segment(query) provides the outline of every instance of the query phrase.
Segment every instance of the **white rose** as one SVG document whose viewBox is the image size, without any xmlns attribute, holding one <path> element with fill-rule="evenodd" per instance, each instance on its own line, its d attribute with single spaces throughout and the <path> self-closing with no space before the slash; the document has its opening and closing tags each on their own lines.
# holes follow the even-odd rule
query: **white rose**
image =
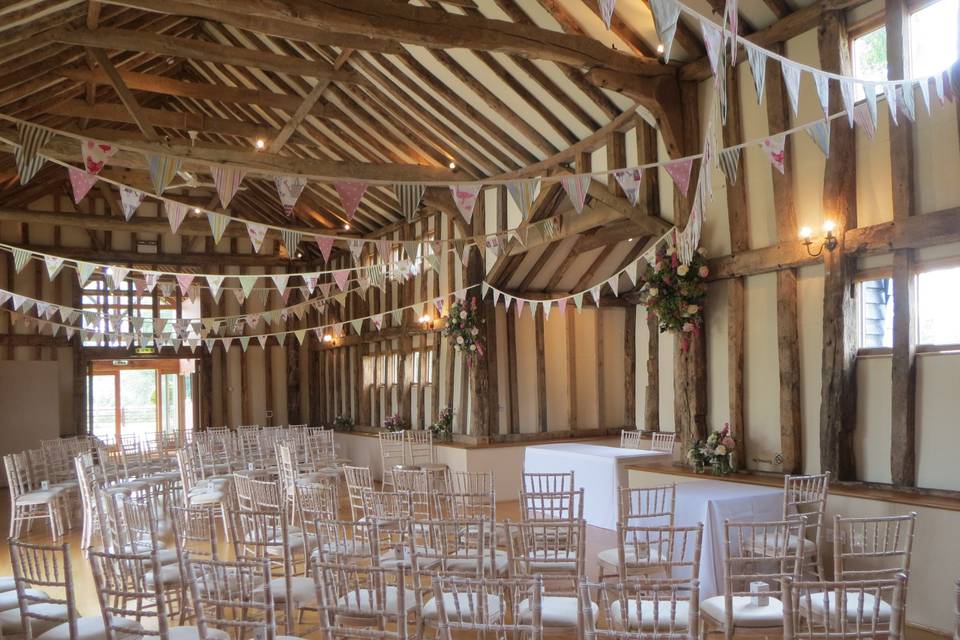
<svg viewBox="0 0 960 640">
<path fill-rule="evenodd" d="M 471 351 L 476 351 L 476 345 L 474 344 L 469 346 Z"/>
<path fill-rule="evenodd" d="M 674 255 L 675 251 L 675 248 L 673 247 L 669 247 L 666 252 L 666 255 L 670 256 Z"/>
<path fill-rule="evenodd" d="M 471 335 L 473 335 L 475 336 L 479 334 L 479 332 L 478 328 L 474 327 L 476 328 L 471 329 Z"/>
<path fill-rule="evenodd" d="M 677 269 L 677 274 L 680 276 L 686 276 L 689 270 L 688 266 L 686 265 L 681 264 Z"/>
<path fill-rule="evenodd" d="M 652 297 L 656 297 L 658 294 L 658 289 L 656 288 L 651 288 L 649 291 L 649 296 Z"/>
<path fill-rule="evenodd" d="M 465 311 L 461 311 L 459 315 L 460 318 L 462 319 L 466 319 L 467 317 L 467 312 Z"/>
<path fill-rule="evenodd" d="M 725 446 L 721 444 L 716 447 L 715 452 L 716 455 L 725 455 L 727 454 L 727 450 Z"/>
<path fill-rule="evenodd" d="M 464 343 L 464 339 L 462 336 L 458 336 L 457 339 L 457 344 L 462 344 Z"/>
<path fill-rule="evenodd" d="M 689 315 L 695 315 L 699 310 L 699 309 L 698 305 L 689 305 L 687 309 L 688 316 Z"/>
</svg>

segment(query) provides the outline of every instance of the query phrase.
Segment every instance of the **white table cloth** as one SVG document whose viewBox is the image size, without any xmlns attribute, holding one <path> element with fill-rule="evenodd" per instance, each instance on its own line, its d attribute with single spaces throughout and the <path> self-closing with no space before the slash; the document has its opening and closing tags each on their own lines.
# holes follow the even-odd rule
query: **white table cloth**
<svg viewBox="0 0 960 640">
<path fill-rule="evenodd" d="M 700 600 L 724 593 L 724 521 L 745 522 L 778 521 L 782 519 L 783 505 L 783 489 L 718 480 L 698 480 L 677 483 L 675 522 L 677 526 L 691 526 L 704 522 L 704 528 L 700 575 Z"/>
<path fill-rule="evenodd" d="M 610 530 L 616 530 L 618 488 L 626 485 L 625 463 L 657 459 L 665 461 L 671 454 L 657 451 L 630 449 L 599 445 L 572 443 L 545 444 L 525 448 L 524 471 L 528 473 L 558 473 L 574 471 L 575 488 L 584 488 L 584 517 L 588 524 Z"/>
</svg>

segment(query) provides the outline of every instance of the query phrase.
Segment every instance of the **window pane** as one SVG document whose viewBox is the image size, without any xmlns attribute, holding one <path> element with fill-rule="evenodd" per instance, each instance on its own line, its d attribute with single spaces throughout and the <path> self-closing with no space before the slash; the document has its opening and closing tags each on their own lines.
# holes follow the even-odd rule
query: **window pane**
<svg viewBox="0 0 960 640">
<path fill-rule="evenodd" d="M 930 76 L 948 67 L 957 59 L 958 49 L 958 14 L 960 14 L 960 0 L 939 0 L 911 14 L 909 26 L 910 36 L 910 64 L 912 77 Z"/>
<path fill-rule="evenodd" d="M 952 268 L 920 273 L 918 277 L 918 315 L 919 335 L 918 339 L 920 344 L 956 344 L 960 343 L 960 305 L 960 298 L 956 296 L 957 284 L 960 280 L 960 268 Z"/>
<path fill-rule="evenodd" d="M 885 81 L 888 77 L 887 68 L 886 43 L 885 28 L 881 27 L 855 38 L 853 42 L 853 60 L 854 74 L 858 79 Z M 858 101 L 864 98 L 863 89 L 860 83 L 855 83 L 855 97 Z M 877 86 L 877 94 L 882 93 L 882 88 Z"/>
<path fill-rule="evenodd" d="M 863 281 L 860 285 L 860 348 L 893 347 L 893 291 L 891 279 Z"/>
</svg>

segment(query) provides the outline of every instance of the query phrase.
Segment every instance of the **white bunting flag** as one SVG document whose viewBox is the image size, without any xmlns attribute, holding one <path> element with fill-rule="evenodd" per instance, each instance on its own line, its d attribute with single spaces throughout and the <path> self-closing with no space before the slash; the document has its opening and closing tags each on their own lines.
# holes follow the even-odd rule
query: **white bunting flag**
<svg viewBox="0 0 960 640">
<path fill-rule="evenodd" d="M 261 249 L 267 230 L 267 226 L 257 223 L 247 222 L 246 225 L 249 238 L 255 253 L 259 253 Z"/>
<path fill-rule="evenodd" d="M 129 221 L 144 200 L 146 193 L 133 188 L 121 184 L 120 191 L 121 207 L 125 220 Z"/>
<path fill-rule="evenodd" d="M 929 117 L 930 113 L 930 104 L 929 81 L 926 79 L 917 81 L 917 85 L 920 89 L 922 98 L 925 106 L 926 112 Z"/>
<path fill-rule="evenodd" d="M 897 85 L 894 83 L 884 83 L 884 92 L 890 116 L 895 126 L 898 126 L 898 112 Z"/>
<path fill-rule="evenodd" d="M 798 114 L 799 98 L 799 89 L 801 68 L 785 60 L 781 60 L 781 67 L 784 84 L 786 88 L 794 116 Z"/>
<path fill-rule="evenodd" d="M 271 274 L 271 279 L 281 296 L 284 295 L 285 291 L 287 290 L 287 286 L 289 278 L 289 274 Z"/>
<path fill-rule="evenodd" d="M 812 73 L 819 101 L 825 118 L 829 118 L 829 78 L 827 75 L 820 73 Z"/>
<path fill-rule="evenodd" d="M 591 296 L 594 301 L 596 306 L 599 308 L 600 304 L 600 292 L 602 286 L 598 285 L 591 288 L 590 291 Z"/>
<path fill-rule="evenodd" d="M 157 284 L 158 278 L 158 274 L 149 272 L 144 274 L 144 283 L 145 289 L 148 293 L 152 293 Z"/>
<path fill-rule="evenodd" d="M 513 200 L 519 209 L 522 217 L 525 221 L 530 215 L 530 210 L 540 190 L 540 177 L 527 180 L 520 180 L 512 181 L 507 183 L 507 189 Z"/>
<path fill-rule="evenodd" d="M 221 287 L 225 276 L 219 275 L 207 275 L 206 278 L 207 283 L 213 297 L 216 298 L 219 296 Z"/>
<path fill-rule="evenodd" d="M 614 176 L 631 205 L 637 206 L 641 192 L 641 186 L 643 170 L 639 167 L 621 169 L 614 171 Z"/>
<path fill-rule="evenodd" d="M 663 54 L 662 53 L 664 62 L 669 62 L 672 45 L 679 19 L 680 9 L 678 3 L 673 0 L 650 0 L 649 4 L 654 18 L 656 29 L 664 49 Z"/>
<path fill-rule="evenodd" d="M 722 43 L 722 33 L 720 28 L 712 22 L 705 18 L 701 18 L 700 22 L 702 34 L 709 62 L 714 75 L 718 75 L 718 67 Z"/>
<path fill-rule="evenodd" d="M 113 290 L 119 290 L 122 286 L 125 279 L 130 270 L 126 268 L 118 266 L 113 266 L 108 269 L 108 271 L 111 280 Z"/>
<path fill-rule="evenodd" d="M 592 176 L 588 175 L 568 175 L 561 177 L 561 184 L 578 214 L 582 213 Z"/>
<path fill-rule="evenodd" d="M 615 296 L 619 297 L 619 273 L 611 277 L 607 280 L 607 284 L 610 288 Z"/>
<path fill-rule="evenodd" d="M 914 84 L 909 82 L 902 84 L 899 88 L 898 98 L 904 114 L 911 122 L 914 122 L 916 118 Z"/>
<path fill-rule="evenodd" d="M 353 258 L 355 263 L 359 264 L 363 250 L 364 246 L 364 241 L 361 239 L 352 239 L 348 241 L 348 247 L 351 254 Z"/>
<path fill-rule="evenodd" d="M 240 336 L 239 340 L 243 352 L 246 352 L 251 338 L 251 336 Z"/>
<path fill-rule="evenodd" d="M 749 63 L 753 77 L 758 100 L 758 104 L 762 104 L 763 99 L 765 92 L 765 80 L 767 57 L 763 49 L 749 45 L 745 45 Z"/>
<path fill-rule="evenodd" d="M 261 349 L 265 349 L 268 336 L 265 334 L 258 334 L 257 337 Z"/>
<path fill-rule="evenodd" d="M 176 274 L 176 280 L 179 286 L 182 295 L 187 295 L 194 278 L 194 274 Z"/>
<path fill-rule="evenodd" d="M 279 199 L 286 216 L 292 216 L 294 211 L 295 206 L 301 194 L 307 183 L 306 177 L 293 175 L 295 176 L 275 176 L 275 183 Z"/>
<path fill-rule="evenodd" d="M 172 232 L 176 234 L 190 208 L 185 204 L 169 200 L 164 201 L 164 210 L 169 222 Z"/>
<path fill-rule="evenodd" d="M 823 152 L 824 156 L 829 157 L 830 143 L 830 123 L 827 121 L 819 121 L 808 126 L 806 130 L 817 146 Z"/>
<path fill-rule="evenodd" d="M 573 294 L 572 298 L 576 307 L 577 307 L 578 312 L 582 311 L 583 300 L 584 294 L 583 292 L 578 292 L 580 293 Z"/>
<path fill-rule="evenodd" d="M 451 194 L 458 209 L 469 225 L 471 221 L 477 198 L 481 188 L 480 184 L 461 184 L 450 186 Z"/>
<path fill-rule="evenodd" d="M 400 210 L 408 221 L 414 218 L 420 206 L 425 190 L 423 185 L 416 183 L 397 183 L 393 185 L 394 192 L 400 206 Z"/>
<path fill-rule="evenodd" d="M 876 86 L 874 83 L 864 83 L 863 88 L 866 102 L 870 118 L 875 130 L 877 126 Z"/>
<path fill-rule="evenodd" d="M 854 118 L 854 86 L 852 81 L 848 80 L 841 80 L 840 83 L 841 96 L 844 107 L 848 117 L 849 126 L 853 128 Z"/>
<path fill-rule="evenodd" d="M 234 167 L 230 167 L 214 165 L 209 168 L 214 184 L 220 200 L 222 207 L 226 209 L 239 188 L 241 183 L 245 176 L 246 170 Z"/>
<path fill-rule="evenodd" d="M 27 122 L 18 122 L 17 127 L 19 138 L 19 145 L 15 151 L 15 160 L 18 171 L 20 184 L 25 184 L 31 180 L 44 164 L 45 158 L 39 154 L 40 149 L 53 137 L 53 130 L 43 129 Z"/>
<path fill-rule="evenodd" d="M 213 238 L 215 244 L 219 243 L 230 220 L 228 216 L 208 210 L 207 215 Z"/>
<path fill-rule="evenodd" d="M 64 258 L 53 256 L 44 256 L 44 260 L 48 275 L 49 280 L 52 282 L 61 269 L 64 263 Z"/>
<path fill-rule="evenodd" d="M 616 0 L 599 0 L 599 5 L 601 17 L 607 29 L 610 29 L 615 8 Z"/>
</svg>

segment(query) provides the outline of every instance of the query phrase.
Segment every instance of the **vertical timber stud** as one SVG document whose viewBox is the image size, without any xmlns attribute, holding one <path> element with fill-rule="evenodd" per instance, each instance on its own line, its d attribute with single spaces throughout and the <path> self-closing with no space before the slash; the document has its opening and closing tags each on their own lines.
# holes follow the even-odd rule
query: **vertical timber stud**
<svg viewBox="0 0 960 640">
<path fill-rule="evenodd" d="M 543 306 L 539 305 L 534 316 L 535 328 L 535 341 L 537 376 L 536 381 L 537 385 L 538 431 L 545 434 L 548 430 L 547 415 L 547 388 L 545 354 L 545 331 Z"/>
<path fill-rule="evenodd" d="M 633 430 L 637 428 L 636 411 L 636 337 L 637 305 L 631 304 L 626 307 L 625 317 L 624 370 L 625 395 L 623 428 Z"/>
<path fill-rule="evenodd" d="M 844 256 L 845 231 L 857 227 L 855 152 L 854 132 L 842 117 L 831 122 L 831 153 L 826 162 L 823 186 L 823 216 L 835 221 L 838 246 L 834 251 L 824 251 L 824 291 L 822 377 L 820 417 L 820 449 L 822 470 L 831 472 L 837 480 L 855 480 L 856 470 L 853 446 L 856 400 L 856 323 L 851 258 Z M 823 13 L 818 32 L 818 43 L 822 69 L 841 74 L 851 74 L 847 28 L 843 11 L 834 10 Z M 830 113 L 839 112 L 843 107 L 838 83 L 830 83 Z"/>
<path fill-rule="evenodd" d="M 648 431 L 660 431 L 659 406 L 659 328 L 655 314 L 647 312 L 646 320 L 648 332 L 647 345 L 646 376 L 643 428 Z M 644 164 L 656 162 L 658 158 L 657 130 L 642 121 L 636 126 L 636 135 L 638 162 Z M 656 172 L 648 172 L 641 186 L 642 194 L 638 204 L 644 208 L 647 215 L 656 216 L 660 214 L 659 198 L 660 198 Z"/>
<path fill-rule="evenodd" d="M 802 472 L 802 421 L 800 399 L 800 370 L 797 277 L 796 269 L 777 270 L 777 321 L 779 376 L 779 393 L 782 470 L 789 475 Z M 785 136 L 785 155 L 787 160 L 783 174 L 771 167 L 778 241 L 784 244 L 796 235 L 798 226 L 793 186 L 792 153 L 791 136 Z M 780 65 L 772 64 L 769 69 L 766 96 L 769 130 L 772 134 L 790 129 L 788 98 L 782 79 Z M 782 53 L 782 46 L 774 51 Z"/>
<path fill-rule="evenodd" d="M 296 336 L 288 334 L 285 339 L 287 362 L 287 424 L 298 424 L 302 422 L 301 415 L 301 399 L 300 386 L 301 382 L 300 357 L 301 345 Z M 285 328 L 289 329 L 290 320 L 289 318 Z"/>
<path fill-rule="evenodd" d="M 916 486 L 916 351 L 917 329 L 916 280 L 913 268 L 914 258 L 912 250 L 906 249 L 895 251 L 893 266 L 893 302 L 894 308 L 891 395 L 891 477 L 893 485 Z M 913 153 L 913 123 L 901 113 L 898 126 L 890 125 L 890 150 L 894 225 L 910 216 L 913 210 L 915 189 Z M 891 80 L 906 78 L 908 48 L 906 21 L 908 14 L 905 0 L 886 0 L 886 21 L 888 76 Z M 914 91 L 912 85 L 903 90 Z"/>
<path fill-rule="evenodd" d="M 744 416 L 744 347 L 745 325 L 745 280 L 741 277 L 729 279 L 728 288 L 728 385 L 730 426 L 736 442 L 735 456 L 738 467 L 745 468 L 748 459 L 746 445 L 748 436 Z M 749 218 L 745 164 L 741 160 L 739 174 L 734 184 L 727 184 L 726 190 L 731 252 L 735 254 L 749 249 Z M 727 72 L 728 102 L 727 121 L 722 130 L 724 147 L 744 142 L 740 91 L 737 73 L 731 68 Z"/>
<path fill-rule="evenodd" d="M 475 358 L 472 366 L 467 367 L 471 395 L 470 400 L 471 418 L 470 423 L 474 436 L 482 443 L 486 443 L 495 431 L 497 413 L 496 404 L 491 408 L 491 394 L 497 393 L 496 376 L 496 348 L 495 337 L 491 342 L 491 334 L 495 334 L 496 328 L 495 308 L 493 304 L 481 298 L 480 286 L 486 274 L 483 243 L 469 251 L 469 255 L 466 267 L 466 281 L 465 286 L 470 287 L 465 297 L 466 304 L 476 299 L 484 325 L 485 351 L 483 356 Z M 486 214 L 485 203 L 482 197 L 472 218 L 472 234 L 479 235 L 485 233 Z"/>
</svg>

